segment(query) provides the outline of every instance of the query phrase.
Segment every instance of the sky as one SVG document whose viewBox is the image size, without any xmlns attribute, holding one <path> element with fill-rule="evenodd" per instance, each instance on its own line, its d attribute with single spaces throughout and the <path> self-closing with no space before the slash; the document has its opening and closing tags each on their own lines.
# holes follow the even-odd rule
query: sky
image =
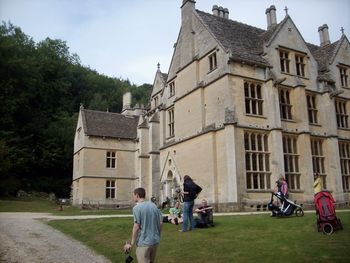
<svg viewBox="0 0 350 263">
<path fill-rule="evenodd" d="M 107 76 L 125 79 L 129 79 L 131 83 L 138 85 L 146 83 L 153 84 L 158 62 L 163 73 L 167 73 L 169 68 L 176 40 L 181 26 L 181 10 L 182 0 L 0 0 L 0 20 L 11 23 L 21 28 L 24 33 L 32 38 L 36 43 L 48 38 L 65 40 L 71 53 L 76 53 L 80 58 L 81 64 Z M 324 24 L 328 24 L 331 43 L 337 41 L 341 35 L 340 28 L 344 27 L 344 32 L 350 40 L 350 0 L 196 0 L 196 9 L 212 14 L 212 6 L 217 5 L 228 9 L 230 19 L 263 29 L 267 28 L 265 10 L 273 4 L 277 10 L 277 23 L 285 17 L 285 7 L 306 42 L 319 45 L 318 27 Z"/>
</svg>

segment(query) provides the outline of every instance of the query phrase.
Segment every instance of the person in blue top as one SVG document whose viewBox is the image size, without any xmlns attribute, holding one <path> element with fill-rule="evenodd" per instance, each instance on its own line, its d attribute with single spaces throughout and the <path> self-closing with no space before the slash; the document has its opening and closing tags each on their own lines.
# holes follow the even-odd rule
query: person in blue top
<svg viewBox="0 0 350 263">
<path fill-rule="evenodd" d="M 124 247 L 124 252 L 129 253 L 132 247 L 136 244 L 136 255 L 138 263 L 154 263 L 156 255 L 157 247 L 160 241 L 162 221 L 163 217 L 160 211 L 153 202 L 145 201 L 146 192 L 144 188 L 136 188 L 134 191 L 133 198 L 136 204 L 133 208 L 134 223 L 132 232 L 131 241 L 126 243 Z"/>
</svg>

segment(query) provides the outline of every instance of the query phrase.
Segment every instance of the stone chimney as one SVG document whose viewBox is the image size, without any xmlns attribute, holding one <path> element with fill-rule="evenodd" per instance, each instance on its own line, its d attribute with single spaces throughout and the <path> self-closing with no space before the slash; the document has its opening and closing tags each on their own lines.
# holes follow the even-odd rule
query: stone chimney
<svg viewBox="0 0 350 263">
<path fill-rule="evenodd" d="M 318 28 L 318 30 L 320 38 L 320 46 L 322 47 L 330 44 L 331 43 L 330 41 L 328 29 L 328 25 L 326 24 L 323 25 Z"/>
<path fill-rule="evenodd" d="M 226 8 L 220 7 L 222 6 L 218 7 L 217 5 L 215 5 L 212 7 L 213 15 L 228 19 L 229 19 L 229 10 Z"/>
<path fill-rule="evenodd" d="M 274 26 L 277 25 L 276 11 L 276 7 L 273 5 L 270 6 L 270 7 L 266 9 L 265 13 L 267 18 L 267 29 L 269 29 Z"/>
<path fill-rule="evenodd" d="M 213 15 L 218 16 L 219 16 L 219 7 L 216 5 L 215 4 L 212 8 Z"/>
<path fill-rule="evenodd" d="M 229 10 L 226 8 L 223 9 L 224 13 L 224 18 L 229 19 Z"/>
<path fill-rule="evenodd" d="M 186 20 L 191 18 L 191 15 L 190 15 L 195 9 L 195 4 L 197 3 L 193 0 L 183 0 L 181 8 L 182 25 L 183 23 L 187 21 Z"/>
<path fill-rule="evenodd" d="M 128 92 L 124 94 L 123 97 L 123 110 L 130 109 L 131 105 L 131 92 Z"/>
<path fill-rule="evenodd" d="M 221 5 L 219 8 L 219 17 L 224 17 L 224 9 Z"/>
</svg>

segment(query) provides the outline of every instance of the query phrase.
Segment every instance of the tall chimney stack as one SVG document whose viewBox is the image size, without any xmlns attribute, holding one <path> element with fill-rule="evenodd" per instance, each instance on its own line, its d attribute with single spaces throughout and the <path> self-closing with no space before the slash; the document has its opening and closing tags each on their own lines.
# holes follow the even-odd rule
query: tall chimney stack
<svg viewBox="0 0 350 263">
<path fill-rule="evenodd" d="M 224 17 L 224 8 L 220 6 L 219 9 L 219 15 L 220 17 Z"/>
<path fill-rule="evenodd" d="M 123 110 L 129 109 L 131 106 L 131 92 L 128 92 L 124 94 L 123 97 Z"/>
<path fill-rule="evenodd" d="M 229 19 L 229 10 L 226 8 L 224 8 L 221 6 L 214 5 L 212 8 L 212 11 L 214 16 L 218 16 L 224 18 Z"/>
<path fill-rule="evenodd" d="M 276 11 L 276 7 L 273 5 L 270 6 L 270 7 L 266 9 L 265 13 L 267 18 L 267 29 L 269 29 L 274 26 L 277 25 Z"/>
<path fill-rule="evenodd" d="M 224 14 L 224 18 L 229 19 L 229 10 L 226 8 L 223 9 Z"/>
<path fill-rule="evenodd" d="M 320 40 L 320 46 L 322 47 L 330 44 L 331 43 L 330 40 L 329 36 L 328 25 L 326 24 L 323 25 L 318 28 L 318 29 Z"/>
<path fill-rule="evenodd" d="M 218 16 L 219 16 L 219 7 L 216 5 L 215 4 L 212 8 L 213 15 Z"/>
</svg>

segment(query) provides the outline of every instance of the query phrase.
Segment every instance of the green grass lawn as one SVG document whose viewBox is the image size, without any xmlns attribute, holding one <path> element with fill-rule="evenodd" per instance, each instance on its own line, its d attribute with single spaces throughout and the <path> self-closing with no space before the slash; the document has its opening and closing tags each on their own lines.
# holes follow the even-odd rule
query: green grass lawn
<svg viewBox="0 0 350 263">
<path fill-rule="evenodd" d="M 250 262 L 349 262 L 350 254 L 350 212 L 338 212 L 337 216 L 343 221 L 344 229 L 336 232 L 330 237 L 316 231 L 315 226 L 316 219 L 314 214 L 307 214 L 303 217 L 277 218 L 271 218 L 267 215 L 228 216 L 215 218 L 216 227 L 207 229 L 197 229 L 193 231 L 184 233 L 178 232 L 179 226 L 164 223 L 162 237 L 157 256 L 157 262 L 162 263 L 197 263 L 209 262 L 213 263 Z M 113 262 L 124 262 L 124 256 L 122 252 L 122 248 L 126 240 L 130 239 L 132 224 L 132 218 L 108 218 L 110 219 L 80 220 L 63 220 L 49 221 L 50 225 L 84 243 L 99 253 L 104 255 Z M 136 261 L 134 250 L 132 254 Z"/>
</svg>

